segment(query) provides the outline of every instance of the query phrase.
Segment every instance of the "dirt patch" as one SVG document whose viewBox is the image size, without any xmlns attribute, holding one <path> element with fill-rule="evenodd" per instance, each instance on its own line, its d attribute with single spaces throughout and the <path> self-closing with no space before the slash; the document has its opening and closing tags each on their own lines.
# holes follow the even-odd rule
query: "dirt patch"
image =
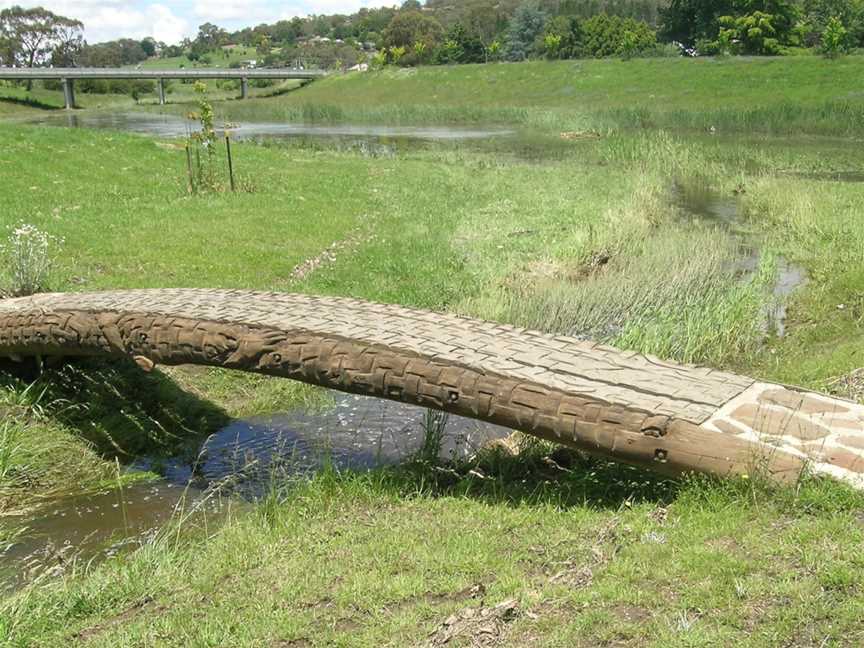
<svg viewBox="0 0 864 648">
<path fill-rule="evenodd" d="M 864 402 L 864 368 L 860 368 L 831 380 L 826 386 L 826 390 L 830 394 L 851 400 L 859 403 Z"/>
<path fill-rule="evenodd" d="M 310 640 L 303 638 L 297 638 L 299 639 L 285 640 L 278 640 L 270 645 L 274 648 L 309 648 L 313 645 Z"/>
<path fill-rule="evenodd" d="M 486 587 L 481 583 L 466 588 L 457 592 L 440 592 L 438 593 L 428 592 L 418 596 L 410 597 L 386 606 L 384 608 L 387 613 L 391 614 L 423 604 L 431 606 L 438 606 L 446 603 L 461 602 L 474 599 L 477 600 L 482 599 L 486 592 Z"/>
<path fill-rule="evenodd" d="M 560 138 L 567 141 L 592 140 L 601 139 L 601 134 L 595 131 L 589 130 L 584 130 L 582 131 L 566 131 L 560 133 Z"/>
<path fill-rule="evenodd" d="M 736 554 L 740 551 L 741 547 L 740 543 L 735 539 L 729 536 L 722 536 L 724 537 L 715 538 L 707 541 L 706 545 L 711 548 L 719 551 L 723 553 L 727 553 Z"/>
<path fill-rule="evenodd" d="M 361 628 L 361 624 L 349 617 L 345 617 L 337 620 L 334 627 L 335 631 L 341 633 L 348 633 L 357 631 Z"/>
<path fill-rule="evenodd" d="M 653 617 L 651 611 L 644 607 L 621 604 L 615 606 L 611 609 L 612 613 L 620 620 L 629 623 L 641 623 Z"/>
<path fill-rule="evenodd" d="M 432 634 L 428 640 L 423 646 L 430 648 L 447 645 L 454 641 L 469 645 L 473 648 L 488 648 L 498 644 L 507 627 L 519 614 L 518 605 L 515 599 L 510 599 L 491 607 L 469 607 L 447 618 Z"/>
<path fill-rule="evenodd" d="M 72 638 L 82 642 L 88 641 L 110 629 L 130 621 L 146 610 L 151 615 L 163 612 L 168 609 L 163 606 L 153 606 L 154 599 L 149 596 L 145 597 L 129 606 L 125 610 L 101 623 L 95 625 L 72 634 Z"/>
<path fill-rule="evenodd" d="M 614 257 L 613 251 L 604 248 L 593 252 L 586 256 L 577 266 L 564 266 L 558 263 L 547 261 L 541 261 L 530 263 L 522 277 L 527 276 L 535 279 L 537 285 L 541 287 L 551 286 L 556 283 L 564 283 L 575 284 L 596 277 L 609 271 Z M 518 281 L 525 281 L 521 277 Z"/>
<path fill-rule="evenodd" d="M 625 538 L 632 530 L 628 527 L 619 527 L 619 519 L 612 519 L 600 528 L 590 547 L 590 555 L 576 557 L 560 562 L 551 564 L 555 571 L 549 578 L 550 583 L 566 585 L 571 588 L 582 588 L 589 587 L 593 582 L 596 572 L 606 566 L 620 550 Z"/>
<path fill-rule="evenodd" d="M 320 268 L 335 262 L 340 254 L 345 254 L 351 252 L 362 244 L 371 240 L 374 236 L 366 235 L 356 231 L 344 239 L 334 242 L 320 253 L 314 257 L 305 260 L 293 268 L 288 279 L 292 281 L 299 281 L 305 278 L 312 273 Z"/>
</svg>

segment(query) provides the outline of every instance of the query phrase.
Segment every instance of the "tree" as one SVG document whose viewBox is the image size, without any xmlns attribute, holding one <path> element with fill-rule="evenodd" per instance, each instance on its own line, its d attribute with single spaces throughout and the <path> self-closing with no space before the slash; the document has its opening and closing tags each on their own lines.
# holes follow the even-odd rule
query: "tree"
<svg viewBox="0 0 864 648">
<path fill-rule="evenodd" d="M 481 40 L 478 35 L 472 32 L 461 23 L 456 23 L 448 32 L 446 36 L 446 41 L 451 41 L 457 44 L 458 56 L 457 60 L 449 61 L 456 63 L 478 63 L 485 62 L 486 58 L 485 48 Z"/>
<path fill-rule="evenodd" d="M 155 40 L 151 37 L 146 37 L 140 42 L 140 46 L 148 58 L 156 55 L 157 49 L 157 44 Z"/>
<path fill-rule="evenodd" d="M 443 29 L 438 21 L 415 11 L 409 11 L 396 14 L 385 29 L 383 37 L 383 45 L 391 50 L 395 48 L 404 48 L 405 54 L 401 59 L 401 65 L 415 65 L 421 63 L 422 59 L 417 49 L 417 43 L 423 43 L 422 53 L 434 51 L 442 40 Z"/>
<path fill-rule="evenodd" d="M 2 47 L 5 52 L 4 59 L 16 66 L 32 67 L 46 63 L 56 48 L 62 50 L 59 54 L 65 61 L 82 42 L 83 24 L 79 21 L 55 14 L 41 7 L 26 9 L 19 6 L 13 6 L 0 12 L 0 39 L 6 44 Z M 28 90 L 32 88 L 32 80 L 28 80 L 27 86 Z"/>
<path fill-rule="evenodd" d="M 732 31 L 733 40 L 739 40 L 740 50 L 750 53 L 778 53 L 783 45 L 794 44 L 797 25 L 802 14 L 799 0 L 671 0 L 669 5 L 662 13 L 661 36 L 669 40 L 677 41 L 689 46 L 698 45 L 702 51 L 719 51 L 721 44 L 718 40 L 721 30 Z"/>
<path fill-rule="evenodd" d="M 385 46 L 389 47 L 398 46 L 411 46 L 416 42 L 421 41 L 432 47 L 443 37 L 443 29 L 438 21 L 417 11 L 409 11 L 395 15 L 384 31 L 383 38 Z"/>
<path fill-rule="evenodd" d="M 826 58 L 836 58 L 845 53 L 848 47 L 848 32 L 839 18 L 835 17 L 831 17 L 827 22 L 826 26 L 822 34 L 820 50 Z"/>
<path fill-rule="evenodd" d="M 83 34 L 83 24 L 75 20 L 62 19 L 57 22 L 55 28 L 55 43 L 51 53 L 51 64 L 56 67 L 71 67 L 75 66 L 77 58 L 81 52 L 84 45 Z"/>
<path fill-rule="evenodd" d="M 556 59 L 560 58 L 561 50 L 562 37 L 557 34 L 547 32 L 543 38 L 544 51 L 548 59 Z"/>
<path fill-rule="evenodd" d="M 582 55 L 592 57 L 601 57 L 619 56 L 630 58 L 653 47 L 656 43 L 656 34 L 646 23 L 629 18 L 600 14 L 581 23 L 582 33 Z"/>
<path fill-rule="evenodd" d="M 436 58 L 436 63 L 444 65 L 458 63 L 463 54 L 458 42 L 451 39 L 446 39 L 441 45 L 438 50 Z"/>
<path fill-rule="evenodd" d="M 199 59 L 208 52 L 220 46 L 228 41 L 228 35 L 226 31 L 214 24 L 208 22 L 199 26 L 198 33 L 189 50 L 189 58 L 194 61 Z"/>
<path fill-rule="evenodd" d="M 576 58 L 581 54 L 582 28 L 580 21 L 576 18 L 569 16 L 556 16 L 547 21 L 543 38 L 544 50 L 548 58 Z M 550 51 L 550 46 L 554 47 L 555 53 Z"/>
<path fill-rule="evenodd" d="M 546 22 L 546 13 L 542 11 L 534 0 L 526 0 L 516 10 L 511 20 L 507 35 L 506 56 L 508 60 L 515 61 L 525 60 L 534 53 L 537 40 L 543 32 Z"/>
<path fill-rule="evenodd" d="M 780 50 L 780 42 L 778 38 L 774 15 L 758 11 L 742 16 L 724 16 L 719 19 L 720 30 L 717 38 L 725 42 L 738 43 L 741 53 L 763 55 L 768 54 L 778 54 Z"/>
<path fill-rule="evenodd" d="M 864 45 L 864 0 L 803 0 L 803 17 L 802 24 L 804 28 L 803 40 L 805 45 L 822 47 L 823 37 L 832 18 L 839 20 L 841 26 L 847 31 L 846 42 L 847 47 Z"/>
<path fill-rule="evenodd" d="M 687 46 L 693 46 L 699 40 L 714 40 L 719 30 L 717 21 L 720 16 L 734 13 L 733 0 L 671 0 L 668 7 L 661 12 L 661 25 L 660 34 L 664 39 L 679 42 Z"/>
</svg>

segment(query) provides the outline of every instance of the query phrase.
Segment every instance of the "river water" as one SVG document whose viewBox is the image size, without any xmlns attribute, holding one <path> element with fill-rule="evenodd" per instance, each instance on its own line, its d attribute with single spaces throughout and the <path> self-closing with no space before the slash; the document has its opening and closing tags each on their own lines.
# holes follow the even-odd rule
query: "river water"
<svg viewBox="0 0 864 648">
<path fill-rule="evenodd" d="M 430 414 L 425 408 L 374 398 L 331 392 L 334 404 L 330 408 L 311 410 L 299 409 L 276 415 L 236 420 L 205 440 L 195 453 L 166 458 L 139 458 L 129 470 L 157 472 L 162 479 L 137 482 L 121 489 L 113 488 L 92 494 L 60 499 L 20 519 L 7 519 L 7 523 L 19 523 L 25 528 L 17 539 L 0 548 L 0 588 L 13 588 L 45 575 L 55 576 L 69 571 L 72 567 L 139 547 L 154 540 L 168 521 L 182 519 L 186 525 L 218 522 L 224 516 L 266 493 L 272 484 L 311 474 L 326 464 L 341 469 L 364 470 L 395 463 L 414 457 L 423 445 Z M 444 434 L 440 447 L 440 459 L 456 459 L 471 456 L 487 441 L 508 436 L 512 430 L 462 417 L 436 414 Z"/>
<path fill-rule="evenodd" d="M 742 218 L 739 201 L 735 196 L 724 196 L 703 185 L 694 186 L 686 186 L 676 183 L 672 186 L 676 204 L 688 217 L 713 223 L 728 231 L 735 237 L 741 254 L 732 269 L 742 281 L 748 281 L 758 273 L 763 254 L 758 241 L 742 227 Z M 806 270 L 781 256 L 776 258 L 776 276 L 771 288 L 771 299 L 763 305 L 762 320 L 762 329 L 765 335 L 784 336 L 786 331 L 787 299 L 795 290 L 806 283 L 808 279 Z"/>
<path fill-rule="evenodd" d="M 232 138 L 240 140 L 312 138 L 346 141 L 364 140 L 379 143 L 405 143 L 410 141 L 451 142 L 463 140 L 479 140 L 505 136 L 513 134 L 513 130 L 487 128 L 426 127 L 335 124 L 314 124 L 271 122 L 240 122 L 231 124 L 229 128 Z M 77 112 L 67 111 L 50 113 L 22 122 L 36 125 L 117 130 L 166 138 L 184 137 L 201 128 L 199 123 L 176 115 L 144 112 Z M 223 135 L 227 127 L 223 125 L 218 125 L 217 132 Z"/>
</svg>

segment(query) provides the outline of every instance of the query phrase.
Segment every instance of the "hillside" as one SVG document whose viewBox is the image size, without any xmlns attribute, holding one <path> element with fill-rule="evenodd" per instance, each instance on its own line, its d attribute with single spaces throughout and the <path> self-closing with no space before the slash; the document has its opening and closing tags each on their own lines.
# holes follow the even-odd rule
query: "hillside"
<svg viewBox="0 0 864 648">
<path fill-rule="evenodd" d="M 217 110 L 223 118 L 243 120 L 329 121 L 365 121 L 389 123 L 441 123 L 500 122 L 566 129 L 653 127 L 668 129 L 722 129 L 728 132 L 756 131 L 788 134 L 801 133 L 841 135 L 864 132 L 864 82 L 860 74 L 862 57 L 848 57 L 834 61 L 813 57 L 762 58 L 684 59 L 595 60 L 425 67 L 407 69 L 389 68 L 376 72 L 334 75 L 286 95 L 249 102 L 222 103 Z"/>
</svg>

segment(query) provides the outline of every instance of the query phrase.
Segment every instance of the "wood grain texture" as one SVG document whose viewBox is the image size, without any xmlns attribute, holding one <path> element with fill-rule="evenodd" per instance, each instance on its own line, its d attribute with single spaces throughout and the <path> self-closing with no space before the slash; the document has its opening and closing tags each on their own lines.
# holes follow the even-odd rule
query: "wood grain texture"
<svg viewBox="0 0 864 648">
<path fill-rule="evenodd" d="M 856 405 L 816 395 L 811 396 L 730 373 L 672 363 L 592 343 L 489 322 L 350 299 L 248 291 L 173 289 L 54 294 L 0 301 L 0 356 L 130 356 L 140 364 L 201 364 L 279 376 L 340 390 L 422 405 L 510 427 L 595 454 L 673 474 L 695 471 L 724 475 L 762 470 L 780 480 L 795 480 L 809 460 L 801 445 L 826 429 L 828 438 L 835 429 L 816 417 L 843 411 L 843 439 L 864 433 L 847 427 L 859 419 Z M 798 407 L 794 420 L 801 439 L 786 439 L 782 417 L 766 417 L 764 427 L 755 415 L 759 410 Z M 856 464 L 846 453 L 859 450 L 840 444 L 833 453 L 841 464 Z"/>
</svg>

